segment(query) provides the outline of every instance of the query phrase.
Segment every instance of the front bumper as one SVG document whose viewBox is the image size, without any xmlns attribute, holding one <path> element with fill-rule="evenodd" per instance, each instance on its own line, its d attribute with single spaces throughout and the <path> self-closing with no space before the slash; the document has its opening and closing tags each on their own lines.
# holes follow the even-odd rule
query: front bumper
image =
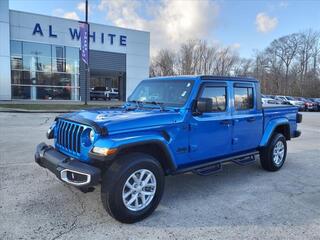
<svg viewBox="0 0 320 240">
<path fill-rule="evenodd" d="M 300 136 L 301 135 L 301 131 L 297 130 L 295 130 L 293 134 L 292 138 L 296 138 Z"/>
<path fill-rule="evenodd" d="M 39 164 L 41 167 L 46 168 L 56 175 L 58 179 L 59 179 L 71 185 L 78 187 L 91 187 L 97 185 L 100 181 L 101 177 L 101 173 L 100 169 L 72 158 L 61 153 L 51 146 L 49 146 L 44 143 L 40 143 L 36 148 L 35 157 L 35 162 Z"/>
</svg>

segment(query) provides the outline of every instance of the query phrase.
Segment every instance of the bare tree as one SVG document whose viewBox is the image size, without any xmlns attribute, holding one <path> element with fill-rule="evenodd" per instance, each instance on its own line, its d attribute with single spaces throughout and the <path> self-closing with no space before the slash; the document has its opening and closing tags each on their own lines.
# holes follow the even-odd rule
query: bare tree
<svg viewBox="0 0 320 240">
<path fill-rule="evenodd" d="M 150 75 L 153 76 L 159 76 L 175 75 L 174 67 L 175 63 L 175 53 L 167 49 L 162 49 L 164 50 L 160 50 L 159 54 L 153 59 L 150 68 Z"/>
<path fill-rule="evenodd" d="M 217 75 L 232 75 L 232 73 L 231 71 L 238 60 L 238 56 L 228 47 L 227 48 L 223 48 L 219 51 L 218 52 L 216 56 L 216 60 L 214 64 L 213 73 Z"/>
<path fill-rule="evenodd" d="M 229 47 L 225 47 L 209 46 L 206 41 L 198 40 L 190 40 L 180 46 L 177 51 L 166 50 L 162 50 L 152 59 L 150 67 L 150 75 L 153 76 L 183 74 L 183 75 L 202 74 L 220 75 L 253 76 L 260 80 L 263 93 L 270 94 L 292 95 L 320 97 L 320 33 L 309 30 L 304 32 L 291 34 L 272 41 L 268 47 L 264 50 L 256 51 L 252 59 L 244 59 L 239 57 L 236 51 Z"/>
<path fill-rule="evenodd" d="M 297 53 L 299 44 L 299 41 L 298 34 L 292 34 L 280 38 L 273 41 L 270 46 L 267 50 L 267 52 L 272 53 L 277 57 L 280 59 L 280 64 L 284 63 L 285 69 L 285 75 L 284 77 L 285 87 L 284 91 L 287 93 L 289 83 L 288 82 L 288 78 L 290 65 L 295 57 Z"/>
</svg>

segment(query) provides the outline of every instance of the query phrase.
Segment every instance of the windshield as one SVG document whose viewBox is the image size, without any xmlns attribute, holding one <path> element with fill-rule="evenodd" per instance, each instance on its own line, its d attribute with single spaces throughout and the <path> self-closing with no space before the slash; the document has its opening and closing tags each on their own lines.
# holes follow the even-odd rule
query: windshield
<svg viewBox="0 0 320 240">
<path fill-rule="evenodd" d="M 296 100 L 292 97 L 287 97 L 288 100 Z"/>
<path fill-rule="evenodd" d="M 143 80 L 137 87 L 132 94 L 128 99 L 129 103 L 131 101 L 145 103 L 158 104 L 162 104 L 165 106 L 181 107 L 185 104 L 189 96 L 192 89 L 193 84 L 193 80 Z"/>
</svg>

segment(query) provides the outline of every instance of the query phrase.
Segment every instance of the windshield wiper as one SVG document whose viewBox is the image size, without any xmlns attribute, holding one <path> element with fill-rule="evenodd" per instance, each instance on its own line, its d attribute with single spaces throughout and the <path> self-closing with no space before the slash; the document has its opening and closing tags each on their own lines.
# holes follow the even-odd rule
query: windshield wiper
<svg viewBox="0 0 320 240">
<path fill-rule="evenodd" d="M 165 110 L 164 103 L 160 102 L 152 101 L 148 102 L 143 102 L 143 103 L 155 105 L 159 106 L 160 110 L 160 111 L 164 111 Z"/>
<path fill-rule="evenodd" d="M 135 103 L 136 108 L 138 109 L 142 107 L 143 107 L 143 102 L 138 100 L 132 100 L 127 102 L 131 103 Z"/>
</svg>

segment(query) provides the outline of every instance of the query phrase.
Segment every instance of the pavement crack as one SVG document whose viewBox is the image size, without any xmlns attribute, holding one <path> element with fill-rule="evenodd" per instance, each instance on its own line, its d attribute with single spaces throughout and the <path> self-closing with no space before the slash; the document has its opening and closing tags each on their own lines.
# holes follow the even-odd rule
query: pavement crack
<svg viewBox="0 0 320 240">
<path fill-rule="evenodd" d="M 73 188 L 67 185 L 66 186 L 70 192 L 72 192 L 78 199 L 78 203 L 79 201 L 81 209 L 80 213 L 75 216 L 73 221 L 69 228 L 65 231 L 61 232 L 57 235 L 50 240 L 54 240 L 58 239 L 64 235 L 65 235 L 71 232 L 77 228 L 77 224 L 79 217 L 83 215 L 85 212 L 86 211 L 84 202 L 82 200 L 76 192 L 71 189 Z"/>
<path fill-rule="evenodd" d="M 46 124 L 47 124 L 50 119 L 49 117 L 46 117 L 44 121 L 45 122 L 40 123 L 40 126 L 42 126 Z"/>
</svg>

